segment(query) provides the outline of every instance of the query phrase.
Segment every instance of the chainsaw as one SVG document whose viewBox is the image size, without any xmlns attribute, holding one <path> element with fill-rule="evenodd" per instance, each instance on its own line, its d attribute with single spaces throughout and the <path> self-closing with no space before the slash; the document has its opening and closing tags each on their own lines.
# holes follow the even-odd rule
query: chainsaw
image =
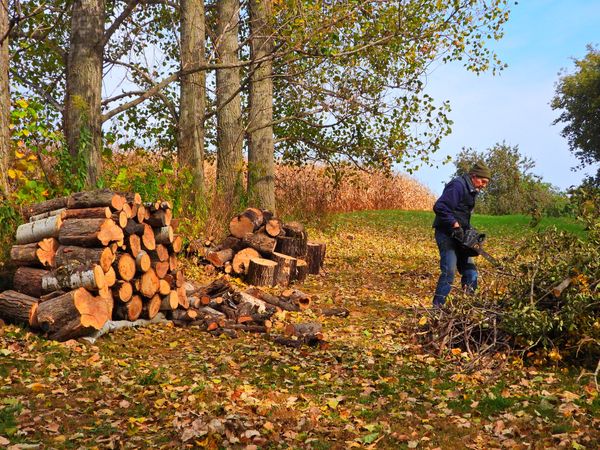
<svg viewBox="0 0 600 450">
<path fill-rule="evenodd" d="M 473 228 L 471 228 L 464 231 L 464 237 L 460 240 L 456 238 L 455 239 L 468 256 L 482 256 L 491 263 L 497 267 L 501 266 L 498 260 L 485 251 L 483 247 L 483 243 L 487 236 Z"/>
</svg>

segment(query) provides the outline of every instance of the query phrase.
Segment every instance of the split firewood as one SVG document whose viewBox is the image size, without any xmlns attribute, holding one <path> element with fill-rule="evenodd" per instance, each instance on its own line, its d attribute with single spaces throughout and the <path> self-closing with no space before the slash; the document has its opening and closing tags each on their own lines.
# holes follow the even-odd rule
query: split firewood
<svg viewBox="0 0 600 450">
<path fill-rule="evenodd" d="M 175 235 L 170 245 L 170 250 L 175 253 L 175 254 L 180 253 L 183 247 L 183 239 L 180 235 Z"/>
<path fill-rule="evenodd" d="M 110 318 L 110 308 L 107 302 L 100 301 L 84 288 L 79 288 L 60 296 L 50 299 L 39 304 L 37 310 L 37 318 L 39 325 L 48 335 L 52 339 L 62 341 L 79 337 L 87 334 L 92 330 L 99 330 Z"/>
<path fill-rule="evenodd" d="M 291 256 L 285 255 L 281 253 L 274 252 L 271 257 L 277 264 L 277 268 L 275 273 L 274 282 L 275 285 L 284 286 L 288 286 L 296 277 L 297 259 Z"/>
<path fill-rule="evenodd" d="M 60 245 L 56 251 L 54 267 L 58 267 L 63 265 L 67 265 L 77 263 L 85 264 L 86 263 L 92 263 L 99 264 L 105 272 L 110 268 L 115 259 L 115 255 L 111 249 L 107 247 L 99 248 L 93 248 L 74 246 L 70 246 Z"/>
<path fill-rule="evenodd" d="M 263 223 L 264 217 L 261 211 L 255 208 L 249 208 L 231 220 L 229 224 L 229 230 L 231 235 L 241 239 L 247 234 L 256 231 Z"/>
<path fill-rule="evenodd" d="M 162 311 L 172 311 L 177 309 L 179 302 L 178 295 L 176 291 L 171 291 L 162 297 L 160 309 Z"/>
<path fill-rule="evenodd" d="M 139 295 L 133 295 L 129 301 L 125 303 L 117 303 L 113 311 L 113 315 L 116 319 L 133 321 L 137 320 L 140 316 L 142 311 L 143 304 L 142 299 Z"/>
<path fill-rule="evenodd" d="M 301 310 L 299 306 L 288 301 L 280 299 L 280 298 L 273 295 L 265 292 L 255 287 L 249 287 L 245 292 L 267 303 L 286 311 L 297 311 Z"/>
<path fill-rule="evenodd" d="M 151 226 L 147 224 L 144 224 L 144 229 L 143 233 L 141 237 L 142 240 L 142 244 L 145 249 L 151 251 L 156 249 L 156 243 L 153 230 Z"/>
<path fill-rule="evenodd" d="M 141 244 L 141 240 L 140 236 L 133 234 L 135 235 L 130 235 L 125 238 L 125 240 L 126 246 L 130 254 L 135 258 L 142 252 Z"/>
<path fill-rule="evenodd" d="M 41 267 L 53 267 L 55 260 L 56 252 L 58 248 L 58 241 L 54 238 L 47 238 L 38 242 L 21 245 L 15 245 L 11 248 L 10 255 L 11 260 L 15 266 L 19 266 L 23 265 Z"/>
<path fill-rule="evenodd" d="M 103 190 L 98 190 L 74 193 L 67 199 L 67 208 L 71 209 L 84 208 L 88 208 L 104 206 L 108 206 L 114 211 L 121 211 L 125 203 L 127 202 L 126 198 L 108 189 L 101 189 Z"/>
<path fill-rule="evenodd" d="M 17 228 L 16 235 L 16 243 L 22 245 L 37 242 L 47 238 L 56 238 L 58 237 L 63 224 L 60 214 L 32 222 L 24 223 Z"/>
<path fill-rule="evenodd" d="M 133 212 L 132 207 L 129 202 L 123 204 L 122 212 L 125 214 L 126 219 L 130 219 L 133 218 Z M 137 208 L 136 206 L 136 210 L 137 212 Z"/>
<path fill-rule="evenodd" d="M 290 289 L 282 292 L 282 296 L 288 301 L 299 306 L 301 310 L 309 307 L 311 302 L 310 296 L 297 289 Z"/>
<path fill-rule="evenodd" d="M 169 257 L 169 253 L 167 248 L 166 246 L 161 244 L 157 244 L 155 250 L 149 252 L 149 253 L 153 260 L 157 260 L 162 262 L 167 261 L 168 261 Z"/>
<path fill-rule="evenodd" d="M 40 203 L 33 204 L 28 206 L 23 209 L 23 214 L 26 220 L 28 220 L 33 216 L 53 211 L 61 210 L 67 208 L 67 203 L 68 197 L 60 197 L 58 198 L 50 199 Z"/>
<path fill-rule="evenodd" d="M 160 295 L 156 294 L 149 299 L 143 302 L 142 311 L 140 317 L 144 319 L 151 320 L 157 315 L 160 310 L 161 305 L 162 301 Z"/>
<path fill-rule="evenodd" d="M 169 257 L 168 264 L 169 262 L 169 269 L 171 272 L 176 271 L 179 267 L 179 261 L 176 254 L 170 254 Z"/>
<path fill-rule="evenodd" d="M 133 287 L 131 283 L 123 280 L 118 280 L 113 287 L 112 291 L 114 296 L 120 301 L 124 303 L 130 301 L 133 295 Z"/>
<path fill-rule="evenodd" d="M 37 324 L 36 313 L 39 299 L 13 290 L 8 290 L 0 293 L 0 318 L 10 323 L 23 323 L 33 327 Z"/>
<path fill-rule="evenodd" d="M 58 238 L 59 242 L 64 245 L 71 245 L 87 247 L 106 246 L 111 242 L 116 241 L 122 241 L 124 237 L 122 228 L 115 224 L 112 219 L 70 219 L 64 221 L 59 231 Z"/>
<path fill-rule="evenodd" d="M 179 306 L 184 309 L 189 309 L 189 302 L 188 297 L 185 290 L 185 287 L 181 286 L 175 290 L 177 293 Z"/>
<path fill-rule="evenodd" d="M 230 248 L 217 251 L 209 251 L 206 255 L 206 259 L 216 267 L 223 267 L 225 263 L 230 261 L 233 259 L 234 251 Z"/>
<path fill-rule="evenodd" d="M 172 291 L 171 287 L 167 281 L 163 279 L 159 279 L 159 291 L 158 289 L 159 294 L 163 295 L 164 296 L 168 295 Z"/>
<path fill-rule="evenodd" d="M 167 274 L 170 268 L 169 261 L 159 261 L 155 259 L 151 259 L 151 268 L 155 271 L 158 278 L 163 279 Z"/>
<path fill-rule="evenodd" d="M 308 242 L 307 245 L 306 261 L 308 266 L 308 274 L 319 274 L 320 270 L 323 265 L 325 254 L 326 246 L 324 243 L 320 243 Z"/>
</svg>

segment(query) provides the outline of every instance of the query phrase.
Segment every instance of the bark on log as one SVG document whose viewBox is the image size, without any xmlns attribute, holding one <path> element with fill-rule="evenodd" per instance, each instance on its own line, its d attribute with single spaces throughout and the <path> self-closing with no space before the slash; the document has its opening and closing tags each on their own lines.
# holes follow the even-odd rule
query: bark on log
<svg viewBox="0 0 600 450">
<path fill-rule="evenodd" d="M 227 262 L 233 260 L 234 251 L 230 248 L 225 249 L 218 251 L 209 251 L 206 255 L 206 259 L 212 264 L 216 267 L 222 267 Z"/>
<path fill-rule="evenodd" d="M 263 255 L 270 256 L 275 249 L 277 242 L 275 238 L 269 236 L 265 233 L 261 232 L 255 233 L 249 233 L 244 236 L 242 240 L 245 245 L 249 247 L 253 248 Z"/>
<path fill-rule="evenodd" d="M 160 209 L 150 213 L 152 214 L 146 219 L 145 218 L 145 222 L 152 227 L 157 228 L 167 227 L 170 225 L 172 218 L 172 213 L 171 209 L 162 210 L 164 209 Z"/>
<path fill-rule="evenodd" d="M 113 213 L 109 207 L 91 207 L 93 208 L 67 209 L 63 214 L 63 220 L 70 219 L 89 219 L 93 218 L 106 219 L 113 217 Z"/>
<path fill-rule="evenodd" d="M 246 248 L 236 253 L 233 259 L 232 265 L 233 269 L 236 274 L 246 274 L 248 270 L 251 258 L 259 258 L 260 256 L 259 252 L 254 249 L 250 248 Z"/>
<path fill-rule="evenodd" d="M 94 330 L 99 330 L 110 317 L 110 306 L 107 301 L 100 301 L 84 288 L 80 288 L 57 297 L 53 298 L 39 304 L 37 310 L 37 317 L 40 327 L 47 332 L 49 338 L 62 341 L 83 336 Z"/>
<path fill-rule="evenodd" d="M 35 326 L 37 322 L 36 317 L 36 312 L 39 299 L 10 289 L 1 293 L 0 294 L 0 318 L 10 323 L 23 323 L 31 326 Z"/>
<path fill-rule="evenodd" d="M 67 197 L 56 198 L 47 200 L 43 202 L 27 206 L 23 210 L 23 214 L 26 220 L 29 220 L 31 216 L 42 214 L 47 212 L 59 210 L 67 207 Z"/>
<path fill-rule="evenodd" d="M 275 251 L 287 255 L 294 257 L 302 257 L 306 254 L 307 246 L 307 242 L 305 237 L 297 237 L 281 236 L 277 238 L 277 243 Z"/>
<path fill-rule="evenodd" d="M 131 219 L 127 220 L 127 224 L 123 229 L 125 235 L 129 236 L 134 235 L 141 236 L 144 234 L 146 226 L 142 223 L 139 223 Z"/>
<path fill-rule="evenodd" d="M 311 300 L 310 296 L 299 290 L 295 289 L 291 289 L 283 292 L 282 295 L 285 298 L 290 302 L 297 305 L 302 309 L 306 309 L 310 306 Z"/>
<path fill-rule="evenodd" d="M 315 322 L 310 322 L 308 323 L 304 323 L 290 324 L 286 325 L 284 331 L 286 335 L 291 336 L 295 336 L 299 337 L 309 335 L 316 336 L 320 336 L 321 340 L 323 338 L 322 327 L 321 323 Z"/>
<path fill-rule="evenodd" d="M 174 238 L 174 234 L 173 230 L 171 226 L 167 226 L 159 228 L 153 230 L 154 232 L 155 240 L 156 244 L 161 244 L 167 246 L 173 242 Z"/>
<path fill-rule="evenodd" d="M 194 310 L 189 309 L 187 310 L 182 310 L 178 309 L 171 312 L 171 316 L 173 320 L 190 322 L 194 320 L 198 317 L 198 313 Z"/>
<path fill-rule="evenodd" d="M 115 255 L 110 248 L 93 248 L 74 246 L 59 246 L 56 252 L 55 261 L 55 267 L 77 263 L 83 264 L 90 263 L 99 264 L 105 272 L 110 268 L 115 259 Z"/>
<path fill-rule="evenodd" d="M 324 243 L 320 243 L 308 242 L 307 245 L 306 261 L 308 266 L 308 273 L 318 275 L 323 264 L 325 255 L 325 250 L 326 248 Z"/>
<path fill-rule="evenodd" d="M 224 278 L 218 278 L 209 284 L 198 288 L 193 290 L 191 293 L 200 297 L 207 296 L 210 298 L 214 297 L 219 296 L 231 289 L 230 283 Z"/>
<path fill-rule="evenodd" d="M 304 225 L 299 222 L 294 221 L 283 224 L 283 228 L 286 236 L 292 237 L 296 237 L 306 239 L 307 236 Z"/>
<path fill-rule="evenodd" d="M 142 204 L 142 199 L 140 194 L 139 193 L 129 192 L 120 192 L 119 194 L 124 197 L 129 204 L 138 205 Z"/>
<path fill-rule="evenodd" d="M 15 272 L 13 282 L 14 289 L 17 291 L 33 297 L 40 298 L 44 292 L 42 289 L 42 280 L 44 276 L 48 275 L 51 271 L 27 267 L 19 267 Z"/>
<path fill-rule="evenodd" d="M 300 282 L 306 281 L 305 280 L 308 273 L 308 266 L 306 262 L 306 261 L 299 259 L 297 260 L 296 271 L 296 280 Z"/>
<path fill-rule="evenodd" d="M 16 243 L 20 245 L 38 242 L 46 238 L 54 238 L 58 237 L 63 223 L 61 218 L 59 215 L 53 216 L 40 220 L 23 224 L 18 227 L 16 233 Z"/>
<path fill-rule="evenodd" d="M 275 273 L 274 284 L 282 286 L 287 286 L 296 278 L 296 273 L 297 259 L 291 256 L 276 252 L 272 253 L 272 260 L 277 263 L 277 268 Z"/>
<path fill-rule="evenodd" d="M 76 264 L 65 265 L 59 267 L 42 278 L 42 291 L 46 293 L 58 290 L 71 290 L 80 288 L 84 288 L 88 290 L 95 291 L 102 289 L 106 286 L 106 281 L 104 273 L 100 265 L 91 264 L 82 265 L 78 263 Z"/>
<path fill-rule="evenodd" d="M 110 242 L 117 241 L 122 241 L 124 238 L 123 230 L 110 219 L 69 219 L 63 223 L 58 236 L 59 242 L 64 245 L 74 245 L 87 247 L 102 246 L 107 246 Z"/>
<path fill-rule="evenodd" d="M 120 211 L 126 202 L 126 198 L 108 189 L 104 189 L 100 190 L 88 191 L 74 193 L 67 199 L 67 208 L 71 209 L 99 207 L 104 206 L 110 207 L 114 211 Z"/>
<path fill-rule="evenodd" d="M 217 251 L 228 249 L 232 249 L 234 253 L 238 252 L 244 248 L 244 245 L 241 239 L 230 235 L 225 238 L 215 249 Z"/>
<path fill-rule="evenodd" d="M 254 208 L 249 208 L 231 220 L 229 224 L 229 230 L 231 235 L 241 239 L 248 233 L 252 233 L 258 229 L 263 223 L 263 216 L 261 211 Z"/>
<path fill-rule="evenodd" d="M 50 211 L 32 216 L 30 217 L 28 221 L 32 222 L 48 218 L 49 217 L 56 216 L 60 216 L 62 220 L 63 219 L 65 214 L 66 208 L 61 208 L 61 209 Z"/>
<path fill-rule="evenodd" d="M 267 303 L 283 310 L 290 311 L 300 311 L 300 307 L 297 305 L 265 292 L 255 287 L 249 287 L 245 292 Z"/>
<path fill-rule="evenodd" d="M 56 238 L 46 238 L 39 242 L 21 245 L 15 245 L 11 248 L 10 257 L 14 265 L 18 266 L 23 265 L 47 267 L 53 267 L 55 262 L 56 254 L 59 245 Z"/>
<path fill-rule="evenodd" d="M 123 320 L 135 321 L 140 317 L 142 310 L 143 305 L 142 298 L 138 295 L 134 295 L 128 302 L 124 303 L 117 303 L 113 311 L 113 315 L 116 319 Z"/>
</svg>

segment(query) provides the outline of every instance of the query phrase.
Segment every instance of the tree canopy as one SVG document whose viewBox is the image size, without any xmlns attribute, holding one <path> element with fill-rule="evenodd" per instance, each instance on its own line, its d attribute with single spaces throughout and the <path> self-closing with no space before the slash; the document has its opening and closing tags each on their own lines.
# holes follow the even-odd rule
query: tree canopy
<svg viewBox="0 0 600 450">
<path fill-rule="evenodd" d="M 561 133 L 563 137 L 567 138 L 571 151 L 580 161 L 582 166 L 590 166 L 600 164 L 600 50 L 590 45 L 586 56 L 580 60 L 574 59 L 576 69 L 574 73 L 563 73 L 557 84 L 554 98 L 551 103 L 552 108 L 561 112 L 559 116 L 553 124 L 565 123 Z M 595 176 L 588 181 L 600 187 L 600 165 Z"/>
</svg>

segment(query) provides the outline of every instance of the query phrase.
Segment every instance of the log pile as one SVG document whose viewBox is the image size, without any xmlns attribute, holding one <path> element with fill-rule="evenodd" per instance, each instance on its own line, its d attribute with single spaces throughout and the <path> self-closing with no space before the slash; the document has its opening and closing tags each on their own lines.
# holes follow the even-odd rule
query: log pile
<svg viewBox="0 0 600 450">
<path fill-rule="evenodd" d="M 302 282 L 308 274 L 319 274 L 323 266 L 326 248 L 325 243 L 310 242 L 304 226 L 298 222 L 285 223 L 268 211 L 255 208 L 249 208 L 232 218 L 229 224 L 229 235 L 219 245 L 214 245 L 210 240 L 206 242 L 205 259 L 216 268 L 228 274 L 234 274 L 243 277 L 248 284 L 259 286 L 288 286 L 294 282 Z M 191 248 L 198 250 L 202 246 L 193 242 Z"/>
<path fill-rule="evenodd" d="M 177 253 L 182 249 L 182 238 L 173 234 L 171 205 L 167 202 L 143 203 L 140 195 L 131 193 L 121 194 L 106 189 L 78 193 L 32 205 L 23 212 L 27 222 L 17 228 L 16 243 L 11 249 L 11 261 L 17 267 L 13 282 L 14 289 L 0 293 L 0 317 L 8 321 L 24 323 L 45 333 L 50 339 L 65 340 L 79 337 L 99 329 L 110 319 L 135 320 L 139 318 L 152 319 L 161 310 L 174 315 L 182 314 L 190 306 L 185 292 L 183 274 L 178 267 Z"/>
</svg>

